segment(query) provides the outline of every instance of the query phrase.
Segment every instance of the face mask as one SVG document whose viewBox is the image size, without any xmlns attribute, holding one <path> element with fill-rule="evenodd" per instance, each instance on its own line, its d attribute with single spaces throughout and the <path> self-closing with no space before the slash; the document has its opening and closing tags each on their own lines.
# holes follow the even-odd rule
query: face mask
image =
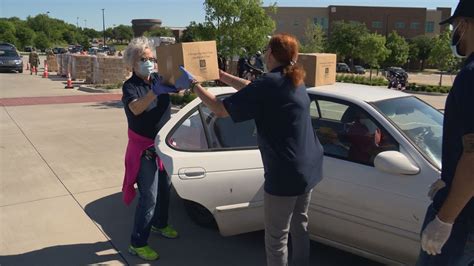
<svg viewBox="0 0 474 266">
<path fill-rule="evenodd" d="M 140 61 L 139 66 L 139 71 L 138 69 L 139 74 L 143 76 L 143 77 L 147 77 L 152 73 L 154 72 L 154 63 L 149 60 L 148 60 L 144 62 Z"/>
<path fill-rule="evenodd" d="M 451 48 L 453 55 L 459 58 L 465 58 L 466 56 L 467 55 L 462 55 L 459 53 L 459 49 L 458 46 L 464 35 L 464 31 L 460 36 L 457 32 L 460 24 L 458 24 L 458 26 L 453 30 L 451 42 Z"/>
</svg>

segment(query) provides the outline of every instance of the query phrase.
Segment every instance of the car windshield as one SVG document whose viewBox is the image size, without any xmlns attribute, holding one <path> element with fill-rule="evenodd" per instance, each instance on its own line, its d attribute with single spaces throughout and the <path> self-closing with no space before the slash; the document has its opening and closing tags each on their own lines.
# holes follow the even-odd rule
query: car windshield
<svg viewBox="0 0 474 266">
<path fill-rule="evenodd" d="M 0 57 L 18 57 L 18 53 L 16 51 L 12 50 L 0 50 Z"/>
<path fill-rule="evenodd" d="M 439 169 L 441 169 L 441 156 L 442 136 L 443 114 L 434 108 L 415 97 L 404 97 L 376 102 L 374 104 L 379 110 L 385 116 L 401 130 L 404 134 L 420 151 L 427 159 Z"/>
</svg>

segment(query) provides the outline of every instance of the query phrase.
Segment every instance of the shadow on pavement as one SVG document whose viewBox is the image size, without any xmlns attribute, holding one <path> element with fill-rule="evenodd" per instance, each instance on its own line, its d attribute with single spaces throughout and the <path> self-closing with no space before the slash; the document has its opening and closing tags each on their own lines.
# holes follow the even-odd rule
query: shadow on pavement
<svg viewBox="0 0 474 266">
<path fill-rule="evenodd" d="M 242 266 L 258 266 L 265 265 L 264 231 L 250 233 L 229 237 L 221 237 L 216 229 L 201 227 L 192 222 L 185 212 L 183 200 L 178 197 L 176 193 L 172 188 L 170 207 L 170 222 L 179 232 L 181 236 L 177 239 L 169 239 L 153 234 L 149 237 L 149 245 L 156 249 L 160 255 L 160 259 L 149 264 L 164 266 Z M 122 193 L 117 193 L 95 200 L 85 206 L 85 212 L 103 231 L 107 235 L 111 242 L 101 242 L 90 244 L 78 244 L 49 247 L 39 250 L 17 255 L 0 257 L 0 265 L 69 265 L 100 264 L 114 259 L 119 260 L 121 256 L 114 254 L 109 255 L 113 246 L 122 256 L 126 264 L 133 265 L 145 263 L 145 262 L 127 253 L 137 199 L 128 207 L 122 202 Z M 310 265 L 334 266 L 339 265 L 364 266 L 373 266 L 381 265 L 363 258 L 311 241 L 311 260 Z"/>
<path fill-rule="evenodd" d="M 2 256 L 0 258 L 0 265 L 52 265 L 72 265 L 70 264 L 78 265 L 95 264 L 120 259 L 120 257 L 111 252 L 115 252 L 109 242 L 96 242 L 98 243 L 84 244 L 79 244 L 55 246 L 45 248 L 38 250 L 16 255 Z"/>
<path fill-rule="evenodd" d="M 119 101 L 111 101 L 103 102 L 99 102 L 89 105 L 86 106 L 88 107 L 94 107 L 98 109 L 102 109 L 117 108 L 122 109 L 124 106 L 121 100 L 117 100 Z"/>
<path fill-rule="evenodd" d="M 200 227 L 190 220 L 185 211 L 183 200 L 178 197 L 176 193 L 172 188 L 170 207 L 170 224 L 178 230 L 180 234 L 179 239 L 168 239 L 152 234 L 149 240 L 149 245 L 157 249 L 161 257 L 158 261 L 152 263 L 152 265 L 175 266 L 220 266 L 224 265 L 229 266 L 235 265 L 258 266 L 265 265 L 264 233 L 261 231 L 229 237 L 222 237 L 216 229 Z M 92 202 L 85 207 L 86 212 L 94 221 L 98 223 L 111 240 L 114 246 L 119 250 L 130 265 L 144 263 L 127 252 L 137 198 L 128 208 L 122 201 L 122 193 L 117 193 Z M 311 265 L 353 265 L 374 266 L 379 264 L 365 259 L 312 241 L 311 246 Z"/>
</svg>

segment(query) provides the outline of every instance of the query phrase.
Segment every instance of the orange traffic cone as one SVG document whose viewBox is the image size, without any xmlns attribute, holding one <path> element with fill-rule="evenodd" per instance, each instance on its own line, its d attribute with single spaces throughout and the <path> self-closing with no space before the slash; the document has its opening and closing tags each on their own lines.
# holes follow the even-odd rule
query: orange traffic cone
<svg viewBox="0 0 474 266">
<path fill-rule="evenodd" d="M 48 78 L 48 66 L 46 62 L 45 61 L 43 76 L 42 77 L 44 78 Z"/>
<path fill-rule="evenodd" d="M 67 89 L 72 89 L 73 87 L 71 77 L 70 72 L 68 72 L 67 79 L 67 85 L 64 87 Z"/>
</svg>

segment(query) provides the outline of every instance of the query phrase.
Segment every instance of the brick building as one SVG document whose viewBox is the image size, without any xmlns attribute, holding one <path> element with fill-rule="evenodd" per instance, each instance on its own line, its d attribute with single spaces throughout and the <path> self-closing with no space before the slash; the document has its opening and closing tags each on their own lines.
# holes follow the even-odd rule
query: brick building
<svg viewBox="0 0 474 266">
<path fill-rule="evenodd" d="M 299 39 L 303 38 L 308 23 L 320 24 L 325 31 L 329 33 L 334 22 L 338 21 L 357 22 L 365 24 L 369 31 L 378 33 L 386 36 L 394 30 L 404 37 L 408 39 L 421 35 L 433 36 L 439 34 L 449 26 L 440 27 L 439 22 L 447 18 L 451 15 L 451 8 L 439 8 L 433 10 L 422 8 L 382 7 L 354 6 L 331 6 L 325 7 L 278 7 L 276 14 L 268 13 L 276 23 L 276 33 L 283 32 L 287 32 L 293 34 Z"/>
</svg>

